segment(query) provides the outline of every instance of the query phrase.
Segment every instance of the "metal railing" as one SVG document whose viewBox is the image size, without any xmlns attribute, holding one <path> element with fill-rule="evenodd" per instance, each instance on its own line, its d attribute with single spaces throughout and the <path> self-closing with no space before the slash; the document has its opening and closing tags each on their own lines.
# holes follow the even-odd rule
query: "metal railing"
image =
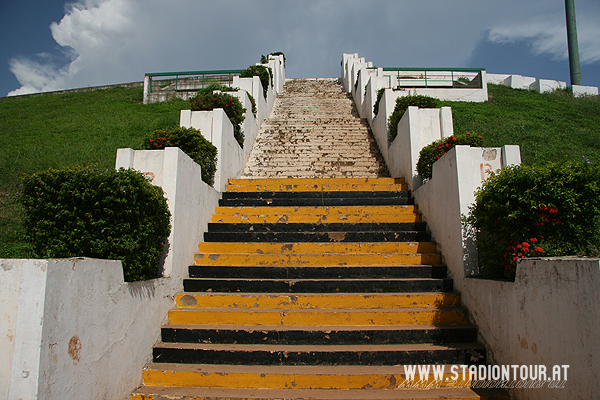
<svg viewBox="0 0 600 400">
<path fill-rule="evenodd" d="M 384 68 L 383 69 L 385 76 L 389 76 L 396 79 L 396 83 L 391 82 L 392 87 L 399 89 L 412 88 L 459 88 L 482 89 L 483 85 L 482 73 L 486 69 L 468 68 Z"/>
<path fill-rule="evenodd" d="M 145 76 L 150 79 L 150 84 L 148 88 L 148 93 L 159 92 L 175 92 L 196 91 L 215 83 L 226 86 L 231 86 L 233 81 L 233 77 L 238 75 L 243 70 L 212 70 L 208 71 L 196 71 L 174 72 L 152 73 L 146 73 Z"/>
</svg>

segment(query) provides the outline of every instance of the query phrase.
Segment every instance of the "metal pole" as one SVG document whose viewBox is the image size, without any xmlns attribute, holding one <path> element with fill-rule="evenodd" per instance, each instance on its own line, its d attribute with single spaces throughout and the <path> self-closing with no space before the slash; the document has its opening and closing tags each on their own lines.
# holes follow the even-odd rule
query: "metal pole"
<svg viewBox="0 0 600 400">
<path fill-rule="evenodd" d="M 565 0 L 567 31 L 569 58 L 571 85 L 582 85 L 579 54 L 577 35 L 575 6 L 573 0 Z"/>
</svg>

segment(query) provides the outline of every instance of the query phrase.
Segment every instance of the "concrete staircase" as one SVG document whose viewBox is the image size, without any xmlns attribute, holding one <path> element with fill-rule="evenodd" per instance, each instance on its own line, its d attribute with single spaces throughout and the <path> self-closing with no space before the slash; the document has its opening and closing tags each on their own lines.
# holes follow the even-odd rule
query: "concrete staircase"
<svg viewBox="0 0 600 400">
<path fill-rule="evenodd" d="M 289 177 L 306 178 L 312 177 L 333 178 L 369 178 L 389 175 L 374 139 L 370 133 L 366 120 L 360 119 L 350 96 L 344 92 L 337 79 L 294 79 L 286 81 L 283 92 L 277 97 L 271 117 L 263 122 L 242 177 L 251 178 Z"/>
<path fill-rule="evenodd" d="M 178 294 L 167 325 L 162 328 L 161 341 L 153 348 L 153 362 L 143 370 L 143 384 L 132 396 L 133 400 L 237 399 L 509 399 L 505 390 L 470 389 L 469 379 L 454 381 L 450 365 L 486 363 L 486 349 L 477 342 L 477 328 L 469 323 L 468 312 L 460 304 L 460 295 L 453 291 L 453 285 L 403 180 L 379 176 L 385 169 L 365 128 L 361 139 L 347 147 L 337 142 L 338 131 L 299 124 L 297 129 L 283 119 L 301 121 L 315 118 L 299 110 L 284 114 L 281 101 L 266 126 L 289 124 L 285 131 L 267 127 L 262 130 L 245 173 L 269 178 L 233 179 L 224 193 L 184 284 L 184 292 Z M 325 102 L 333 92 L 341 92 L 334 80 L 301 80 L 286 84 L 285 97 L 293 100 L 292 93 L 307 87 Z M 423 382 L 407 380 L 405 365 L 439 365 L 437 380 L 432 374 Z M 325 151 L 339 161 L 336 145 L 354 155 L 354 146 L 364 152 L 352 156 L 353 168 L 335 164 L 316 164 Z M 332 107 L 319 107 L 319 115 L 328 114 L 337 121 L 352 119 L 335 114 Z M 276 161 L 274 143 L 279 143 L 282 153 L 296 161 Z M 288 147 L 283 146 L 293 132 L 301 132 L 306 141 L 297 140 Z M 310 104 L 309 96 L 299 93 L 297 104 Z M 434 385 L 420 390 L 419 385 Z M 351 101 L 345 112 L 351 113 Z"/>
</svg>

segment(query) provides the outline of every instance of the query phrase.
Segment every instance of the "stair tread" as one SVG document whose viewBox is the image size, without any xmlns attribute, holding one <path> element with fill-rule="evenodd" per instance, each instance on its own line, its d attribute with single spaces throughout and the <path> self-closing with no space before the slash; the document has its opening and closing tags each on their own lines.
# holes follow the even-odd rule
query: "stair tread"
<svg viewBox="0 0 600 400">
<path fill-rule="evenodd" d="M 278 325 L 262 325 L 258 326 L 238 325 L 218 325 L 168 324 L 163 326 L 163 328 L 173 329 L 212 330 L 236 330 L 259 331 L 309 331 L 313 332 L 330 331 L 387 331 L 408 330 L 446 330 L 450 329 L 454 330 L 471 329 L 477 327 L 469 323 L 464 324 L 440 325 L 425 324 L 421 325 L 381 325 L 375 326 L 371 325 L 367 326 L 353 325 L 331 325 L 309 326 L 298 325 L 294 326 Z"/>
<path fill-rule="evenodd" d="M 203 388 L 142 386 L 134 393 L 139 394 L 149 394 L 163 395 L 170 399 L 175 400 L 192 398 L 218 400 L 222 399 L 239 400 L 253 399 L 260 400 L 274 399 L 287 400 L 307 399 L 322 400 L 340 400 L 344 399 L 361 400 L 368 400 L 416 399 L 421 400 L 446 399 L 467 400 L 488 399 L 509 400 L 508 395 L 506 391 L 499 389 L 442 388 L 423 391 L 411 389 L 287 389 L 243 389 L 221 388 Z"/>
<path fill-rule="evenodd" d="M 198 350 L 212 350 L 252 352 L 256 351 L 271 352 L 309 352 L 313 353 L 324 352 L 362 352 L 366 351 L 375 352 L 426 351 L 460 350 L 479 349 L 485 348 L 482 344 L 476 343 L 458 343 L 442 345 L 425 343 L 421 344 L 363 344 L 317 345 L 311 344 L 307 345 L 267 344 L 218 344 L 198 343 L 158 342 L 153 348 L 189 349 Z"/>
</svg>

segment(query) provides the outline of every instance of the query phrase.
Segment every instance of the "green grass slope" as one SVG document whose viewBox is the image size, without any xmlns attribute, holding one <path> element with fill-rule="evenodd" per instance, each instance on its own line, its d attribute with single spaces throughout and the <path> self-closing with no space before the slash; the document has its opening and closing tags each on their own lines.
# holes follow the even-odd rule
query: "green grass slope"
<svg viewBox="0 0 600 400">
<path fill-rule="evenodd" d="M 189 109 L 189 103 L 181 100 L 146 105 L 142 104 L 143 87 L 117 88 L 84 92 L 0 98 L 0 218 L 0 258 L 24 258 L 33 256 L 23 239 L 23 232 L 20 222 L 21 207 L 18 202 L 18 187 L 21 175 L 43 170 L 73 165 L 91 164 L 103 169 L 114 168 L 117 148 L 141 148 L 142 138 L 153 130 L 179 126 L 180 109 Z"/>
<path fill-rule="evenodd" d="M 549 162 L 559 162 L 565 160 L 580 160 L 584 157 L 594 163 L 600 162 L 600 96 L 574 98 L 564 90 L 541 94 L 525 90 L 520 90 L 498 85 L 489 85 L 489 101 L 484 103 L 450 102 L 442 102 L 442 105 L 452 107 L 455 133 L 475 132 L 484 135 L 484 147 L 496 147 L 508 144 L 520 145 L 522 159 L 522 163 L 543 165 Z"/>
</svg>

